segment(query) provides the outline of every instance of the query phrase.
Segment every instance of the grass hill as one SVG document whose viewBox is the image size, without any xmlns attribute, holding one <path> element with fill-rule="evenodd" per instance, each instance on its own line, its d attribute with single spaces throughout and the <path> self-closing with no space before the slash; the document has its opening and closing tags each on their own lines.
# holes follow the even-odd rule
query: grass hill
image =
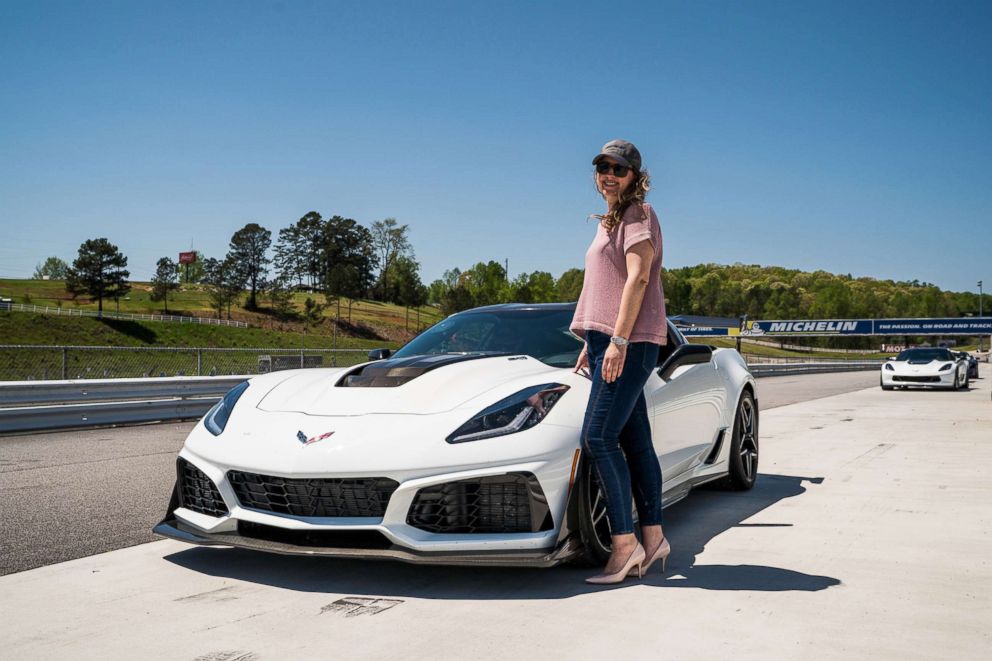
<svg viewBox="0 0 992 661">
<path fill-rule="evenodd" d="M 246 329 L 171 323 L 38 315 L 20 312 L 0 313 L 0 343 L 11 344 L 142 345 L 224 347 L 298 347 L 302 343 L 311 348 L 362 348 L 385 346 L 394 347 L 405 342 L 419 330 L 440 320 L 442 314 L 434 307 L 410 308 L 374 301 L 341 299 L 340 320 L 337 324 L 338 305 L 324 307 L 321 320 L 306 322 L 301 315 L 307 297 L 324 304 L 323 296 L 319 294 L 295 293 L 293 303 L 296 314 L 288 318 L 279 318 L 260 301 L 261 309 L 253 312 L 232 305 L 230 318 L 246 322 L 250 327 Z M 97 303 L 86 298 L 73 299 L 65 290 L 64 281 L 0 279 L 0 297 L 10 298 L 15 303 L 57 307 L 67 310 L 97 311 Z M 169 297 L 168 314 L 196 317 L 216 317 L 218 313 L 210 307 L 206 289 L 199 285 L 185 285 Z M 129 296 L 119 301 L 104 300 L 104 311 L 143 314 L 165 314 L 163 303 L 150 300 L 151 288 L 149 283 L 134 282 Z"/>
</svg>

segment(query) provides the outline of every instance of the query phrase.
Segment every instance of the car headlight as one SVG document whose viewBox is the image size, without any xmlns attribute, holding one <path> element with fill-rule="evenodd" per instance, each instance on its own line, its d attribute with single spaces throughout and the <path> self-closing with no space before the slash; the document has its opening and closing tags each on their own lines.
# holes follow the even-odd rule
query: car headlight
<svg viewBox="0 0 992 661">
<path fill-rule="evenodd" d="M 951 369 L 953 365 L 952 363 L 949 363 L 944 365 L 937 371 L 942 371 L 940 372 L 946 371 Z"/>
<path fill-rule="evenodd" d="M 232 389 L 216 404 L 210 409 L 204 418 L 204 425 L 213 435 L 219 436 L 224 430 L 235 405 L 238 400 L 250 384 L 246 381 Z"/>
<path fill-rule="evenodd" d="M 894 367 L 889 363 L 887 363 L 884 365 L 884 369 L 891 371 L 894 371 Z"/>
<path fill-rule="evenodd" d="M 514 433 L 528 429 L 539 423 L 569 388 L 566 384 L 550 383 L 531 387 L 520 391 L 486 408 L 456 430 L 445 439 L 449 443 L 459 443 L 480 440 Z"/>
</svg>

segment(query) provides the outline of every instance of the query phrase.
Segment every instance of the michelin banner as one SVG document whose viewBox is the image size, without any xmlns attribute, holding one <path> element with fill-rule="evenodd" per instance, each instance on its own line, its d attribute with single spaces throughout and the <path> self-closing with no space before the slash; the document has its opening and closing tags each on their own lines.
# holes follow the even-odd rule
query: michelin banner
<svg viewBox="0 0 992 661">
<path fill-rule="evenodd" d="M 749 337 L 770 336 L 834 336 L 838 335 L 855 336 L 878 335 L 977 335 L 992 334 L 992 317 L 977 318 L 899 319 L 818 320 L 794 320 L 748 321 L 740 332 L 741 336 Z"/>
<path fill-rule="evenodd" d="M 683 335 L 690 336 L 713 337 L 718 336 L 731 337 L 818 336 L 866 336 L 873 335 L 892 336 L 907 335 L 918 336 L 951 335 L 983 335 L 992 334 L 992 317 L 969 318 L 876 319 L 832 320 L 764 320 L 747 321 L 742 328 L 711 327 L 697 326 L 679 328 Z"/>
</svg>

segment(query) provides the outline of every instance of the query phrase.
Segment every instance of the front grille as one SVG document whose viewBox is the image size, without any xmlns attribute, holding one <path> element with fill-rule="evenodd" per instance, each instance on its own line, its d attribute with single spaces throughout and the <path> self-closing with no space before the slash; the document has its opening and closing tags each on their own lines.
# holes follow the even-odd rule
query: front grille
<svg viewBox="0 0 992 661">
<path fill-rule="evenodd" d="M 923 383 L 937 383 L 941 382 L 941 378 L 938 376 L 893 376 L 891 380 L 898 382 Z"/>
<path fill-rule="evenodd" d="M 229 511 L 216 486 L 203 472 L 185 459 L 179 458 L 177 462 L 177 468 L 179 487 L 180 506 L 184 507 L 193 511 L 217 517 L 227 515 Z"/>
<path fill-rule="evenodd" d="M 544 494 L 535 476 L 525 473 L 518 473 L 455 481 L 424 488 L 418 491 L 408 513 L 407 524 L 432 533 L 526 533 L 552 529 L 553 524 Z"/>
<path fill-rule="evenodd" d="M 240 536 L 295 546 L 331 548 L 378 549 L 388 549 L 393 545 L 381 532 L 373 530 L 291 530 L 245 521 L 238 521 L 238 532 Z"/>
<path fill-rule="evenodd" d="M 385 478 L 333 478 L 291 479 L 232 470 L 228 472 L 228 478 L 242 506 L 252 509 L 304 517 L 383 517 L 390 498 L 398 486 L 396 481 Z"/>
</svg>

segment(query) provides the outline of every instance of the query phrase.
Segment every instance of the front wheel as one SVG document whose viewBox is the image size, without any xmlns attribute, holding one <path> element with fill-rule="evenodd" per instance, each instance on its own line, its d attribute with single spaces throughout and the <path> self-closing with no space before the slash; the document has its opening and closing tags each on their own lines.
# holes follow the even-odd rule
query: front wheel
<svg viewBox="0 0 992 661">
<path fill-rule="evenodd" d="M 581 475 L 577 487 L 579 524 L 578 528 L 583 550 L 577 562 L 590 566 L 600 566 L 606 563 L 610 555 L 612 547 L 611 530 L 606 508 L 606 503 L 592 467 L 592 461 L 583 458 Z"/>
<path fill-rule="evenodd" d="M 893 390 L 894 386 L 888 385 L 890 386 L 886 386 L 881 376 L 880 377 L 880 386 L 882 390 L 887 390 L 885 391 Z"/>
<path fill-rule="evenodd" d="M 607 562 L 612 550 L 612 532 L 607 513 L 606 502 L 593 469 L 591 460 L 583 459 L 579 482 L 577 486 L 579 524 L 578 528 L 583 550 L 581 554 L 575 561 L 579 564 L 589 566 L 602 566 Z M 632 505 L 632 518 L 636 529 L 639 519 L 637 509 Z"/>
</svg>

